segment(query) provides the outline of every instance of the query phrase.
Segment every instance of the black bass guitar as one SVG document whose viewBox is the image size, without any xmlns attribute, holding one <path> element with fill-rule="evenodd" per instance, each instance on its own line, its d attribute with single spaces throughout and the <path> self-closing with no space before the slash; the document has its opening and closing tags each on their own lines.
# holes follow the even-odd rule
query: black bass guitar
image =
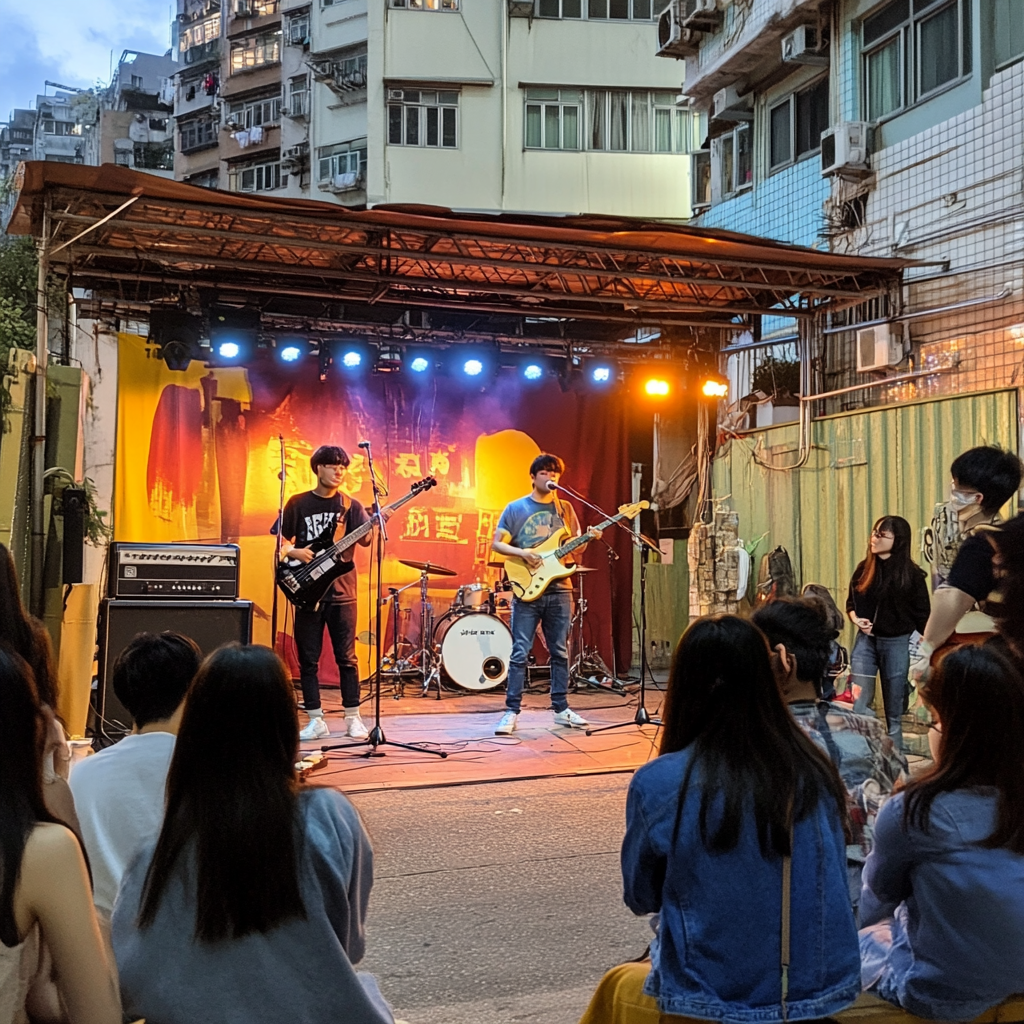
<svg viewBox="0 0 1024 1024">
<path fill-rule="evenodd" d="M 338 577 L 351 570 L 353 566 L 352 560 L 345 557 L 347 552 L 373 529 L 376 524 L 376 516 L 371 519 L 333 544 L 321 537 L 307 545 L 318 553 L 306 564 L 297 559 L 285 558 L 279 563 L 276 573 L 276 581 L 289 601 L 299 608 L 314 609 Z M 434 477 L 427 477 L 413 485 L 409 493 L 382 509 L 382 513 L 391 514 L 405 504 L 436 485 Z"/>
</svg>

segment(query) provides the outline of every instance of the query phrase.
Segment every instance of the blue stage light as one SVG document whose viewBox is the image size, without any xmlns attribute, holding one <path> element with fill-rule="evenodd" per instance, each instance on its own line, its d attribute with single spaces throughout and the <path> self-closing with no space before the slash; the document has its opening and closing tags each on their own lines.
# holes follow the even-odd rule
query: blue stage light
<svg viewBox="0 0 1024 1024">
<path fill-rule="evenodd" d="M 598 365 L 593 367 L 591 374 L 592 381 L 597 384 L 606 384 L 610 382 L 612 374 L 610 367 L 603 365 Z"/>
<path fill-rule="evenodd" d="M 474 358 L 469 358 L 464 361 L 462 366 L 463 372 L 469 376 L 475 377 L 480 375 L 484 369 L 484 364 L 480 359 Z"/>
<path fill-rule="evenodd" d="M 341 360 L 343 366 L 349 369 L 355 369 L 360 367 L 363 362 L 363 356 L 361 352 L 356 350 L 348 350 L 343 353 Z"/>
<path fill-rule="evenodd" d="M 526 364 L 523 369 L 523 375 L 526 380 L 531 381 L 538 381 L 544 376 L 544 368 L 537 363 L 532 362 Z"/>
<path fill-rule="evenodd" d="M 427 358 L 423 356 L 415 356 L 409 363 L 410 368 L 413 372 L 420 373 L 424 373 L 429 367 L 429 362 Z"/>
<path fill-rule="evenodd" d="M 297 361 L 302 356 L 302 350 L 298 345 L 290 344 L 283 347 L 280 351 L 280 357 L 282 361 L 289 363 Z"/>
<path fill-rule="evenodd" d="M 218 343 L 217 348 L 217 352 L 218 356 L 224 359 L 237 359 L 241 352 L 241 347 L 237 342 L 231 341 L 223 341 Z"/>
</svg>

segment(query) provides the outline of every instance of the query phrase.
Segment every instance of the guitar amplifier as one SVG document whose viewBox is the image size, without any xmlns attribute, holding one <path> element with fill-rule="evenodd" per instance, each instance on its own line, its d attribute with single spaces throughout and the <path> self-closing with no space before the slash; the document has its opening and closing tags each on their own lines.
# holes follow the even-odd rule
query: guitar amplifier
<svg viewBox="0 0 1024 1024">
<path fill-rule="evenodd" d="M 165 544 L 113 542 L 109 549 L 108 597 L 126 599 L 211 599 L 236 600 L 239 594 L 239 549 L 238 545 L 170 543 Z"/>
</svg>

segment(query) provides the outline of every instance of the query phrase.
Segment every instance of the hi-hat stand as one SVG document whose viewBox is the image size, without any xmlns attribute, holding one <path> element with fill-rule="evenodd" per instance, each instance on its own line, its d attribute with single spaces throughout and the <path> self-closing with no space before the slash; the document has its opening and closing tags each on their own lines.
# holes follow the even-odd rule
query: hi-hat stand
<svg viewBox="0 0 1024 1024">
<path fill-rule="evenodd" d="M 382 580 L 384 545 L 387 539 L 385 519 L 381 511 L 380 491 L 373 465 L 369 440 L 358 443 L 366 452 L 374 499 L 372 516 L 376 521 L 374 560 L 377 576 L 375 646 L 376 664 L 375 675 L 376 679 L 374 701 L 374 725 L 365 740 L 355 740 L 349 743 L 322 745 L 320 749 L 325 753 L 335 750 L 343 750 L 363 746 L 369 747 L 363 757 L 382 757 L 386 754 L 377 748 L 387 745 L 444 758 L 448 756 L 446 751 L 434 750 L 418 745 L 387 740 L 381 727 L 382 657 L 382 610 L 384 602 Z"/>
</svg>

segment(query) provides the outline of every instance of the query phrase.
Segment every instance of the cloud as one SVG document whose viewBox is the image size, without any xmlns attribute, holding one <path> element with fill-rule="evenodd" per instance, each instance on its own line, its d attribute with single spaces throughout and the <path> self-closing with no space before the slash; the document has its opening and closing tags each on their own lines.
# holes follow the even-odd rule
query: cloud
<svg viewBox="0 0 1024 1024">
<path fill-rule="evenodd" d="M 4 45 L 0 54 L 0 118 L 14 107 L 27 107 L 44 88 L 45 79 L 85 88 L 110 79 L 111 53 L 115 62 L 125 48 L 160 54 L 170 47 L 170 23 L 174 6 L 166 0 L 92 0 L 88 3 L 71 0 L 0 0 L 0 24 L 4 25 Z"/>
</svg>

